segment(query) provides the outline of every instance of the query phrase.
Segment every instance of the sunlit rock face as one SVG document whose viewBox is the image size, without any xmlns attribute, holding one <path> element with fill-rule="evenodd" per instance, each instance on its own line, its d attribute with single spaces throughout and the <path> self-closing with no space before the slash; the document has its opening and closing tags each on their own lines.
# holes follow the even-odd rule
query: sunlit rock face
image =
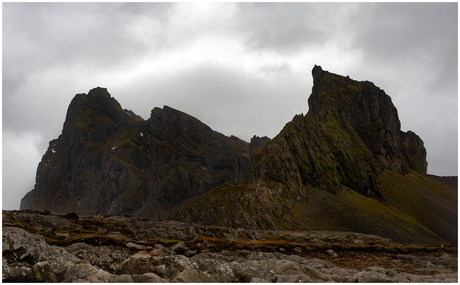
<svg viewBox="0 0 460 285">
<path fill-rule="evenodd" d="M 158 219 L 165 218 L 184 202 L 198 196 L 223 183 L 241 181 L 245 178 L 249 161 L 248 143 L 234 137 L 227 137 L 213 130 L 195 118 L 170 107 L 154 108 L 149 119 L 145 120 L 128 110 L 124 110 L 116 100 L 112 98 L 105 88 L 94 88 L 87 94 L 77 94 L 69 106 L 62 133 L 59 138 L 50 142 L 49 147 L 38 166 L 35 187 L 21 200 L 21 209 L 47 210 L 56 213 L 76 212 L 83 215 L 106 214 L 123 214 L 152 217 Z"/>
</svg>

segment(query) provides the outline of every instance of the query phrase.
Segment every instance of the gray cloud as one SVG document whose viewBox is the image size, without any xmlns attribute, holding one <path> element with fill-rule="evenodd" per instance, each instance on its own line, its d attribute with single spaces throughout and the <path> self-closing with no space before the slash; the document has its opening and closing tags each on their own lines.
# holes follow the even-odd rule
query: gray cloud
<svg viewBox="0 0 460 285">
<path fill-rule="evenodd" d="M 151 108 L 166 105 L 180 110 L 197 118 L 215 130 L 223 133 L 228 136 L 234 135 L 249 142 L 253 135 L 274 137 L 295 114 L 304 113 L 308 110 L 306 101 L 311 90 L 311 81 L 303 77 L 291 76 L 288 80 L 282 81 L 248 75 L 236 69 L 224 69 L 214 64 L 203 64 L 191 70 L 182 72 L 166 80 L 153 80 L 148 76 L 136 80 L 133 85 L 128 88 L 121 88 L 113 91 L 112 95 L 119 100 L 120 104 L 125 108 L 132 109 L 146 120 L 150 115 Z M 142 94 L 143 99 L 134 101 L 129 99 L 128 94 Z"/>
<path fill-rule="evenodd" d="M 246 31 L 246 36 L 245 43 L 249 48 L 257 50 L 265 50 L 278 52 L 284 54 L 290 54 L 295 53 L 310 47 L 320 47 L 331 41 L 335 41 L 340 35 L 340 26 L 343 21 L 348 19 L 350 10 L 354 10 L 355 6 L 351 4 L 329 3 L 239 3 L 238 8 L 239 29 Z"/>
<path fill-rule="evenodd" d="M 412 130 L 422 137 L 428 152 L 429 172 L 440 175 L 457 175 L 458 119 L 458 26 L 457 3 L 132 3 L 3 3 L 3 16 L 3 209 L 19 208 L 19 198 L 33 187 L 35 170 L 50 141 L 60 134 L 68 105 L 75 94 L 86 92 L 97 86 L 105 87 L 122 105 L 147 119 L 152 108 L 167 105 L 196 117 L 217 131 L 249 140 L 254 134 L 274 137 L 294 115 L 308 112 L 307 100 L 312 88 L 311 70 L 314 64 L 322 65 L 324 69 L 359 80 L 369 80 L 386 91 L 398 109 L 403 130 Z"/>
</svg>

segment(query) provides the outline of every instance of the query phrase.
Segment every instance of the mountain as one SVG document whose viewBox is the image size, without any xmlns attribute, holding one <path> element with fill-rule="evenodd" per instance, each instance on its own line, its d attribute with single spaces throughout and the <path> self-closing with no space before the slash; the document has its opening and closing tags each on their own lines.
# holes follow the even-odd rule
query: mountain
<svg viewBox="0 0 460 285">
<path fill-rule="evenodd" d="M 308 100 L 309 110 L 305 116 L 296 115 L 273 140 L 264 142 L 259 151 L 252 155 L 246 181 L 219 186 L 189 204 L 170 217 L 175 220 L 241 228 L 264 229 L 350 231 L 376 234 L 403 242 L 426 244 L 457 243 L 457 187 L 442 179 L 438 180 L 426 175 L 427 170 L 426 153 L 422 140 L 414 133 L 401 131 L 398 113 L 390 98 L 384 91 L 367 81 L 362 82 L 324 71 L 319 65 L 312 69 L 313 81 L 313 90 Z M 253 139 L 250 144 L 258 145 L 260 141 Z"/>
<path fill-rule="evenodd" d="M 233 136 L 229 137 L 214 131 L 197 119 L 182 112 L 166 106 L 162 109 L 154 108 L 149 119 L 145 120 L 128 110 L 124 110 L 105 88 L 94 88 L 87 94 L 77 94 L 69 105 L 62 133 L 57 139 L 51 141 L 47 150 L 37 168 L 36 183 L 34 189 L 25 195 L 21 202 L 20 209 L 46 210 L 56 214 L 75 212 L 81 215 L 114 214 L 122 214 L 163 219 L 191 200 L 217 186 L 225 183 L 243 181 L 246 177 L 249 160 L 249 144 Z"/>
</svg>

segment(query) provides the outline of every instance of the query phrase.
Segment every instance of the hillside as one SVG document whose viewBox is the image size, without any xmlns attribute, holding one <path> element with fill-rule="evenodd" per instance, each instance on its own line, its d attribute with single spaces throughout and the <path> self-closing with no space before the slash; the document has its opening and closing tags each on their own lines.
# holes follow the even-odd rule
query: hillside
<svg viewBox="0 0 460 285">
<path fill-rule="evenodd" d="M 401 131 L 397 110 L 390 98 L 384 91 L 367 81 L 361 82 L 322 70 L 318 65 L 312 71 L 314 83 L 312 93 L 308 100 L 309 112 L 304 116 L 296 115 L 275 138 L 266 144 L 251 160 L 247 179 L 244 183 L 228 184 L 215 188 L 174 214 L 171 218 L 179 221 L 194 222 L 224 226 L 256 229 L 325 230 L 355 231 L 390 237 L 398 241 L 425 244 L 457 243 L 457 188 L 426 175 L 427 166 L 425 149 L 422 140 L 414 133 Z"/>
</svg>

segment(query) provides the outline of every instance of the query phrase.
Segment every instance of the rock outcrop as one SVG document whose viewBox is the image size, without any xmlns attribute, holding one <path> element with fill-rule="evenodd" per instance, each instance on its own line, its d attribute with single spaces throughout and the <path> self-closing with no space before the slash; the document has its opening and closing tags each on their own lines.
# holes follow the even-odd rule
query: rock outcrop
<svg viewBox="0 0 460 285">
<path fill-rule="evenodd" d="M 388 168 L 402 174 L 408 173 L 410 166 L 407 161 L 414 160 L 412 165 L 425 165 L 425 167 L 417 167 L 413 170 L 426 175 L 426 151 L 423 145 L 423 141 L 413 132 L 406 133 L 402 132 L 397 110 L 393 104 L 390 97 L 382 90 L 369 81 L 359 82 L 346 77 L 330 73 L 315 65 L 312 71 L 313 79 L 313 88 L 312 93 L 308 100 L 310 116 L 319 117 L 324 117 L 331 113 L 342 126 L 347 131 L 347 123 L 353 128 L 377 160 Z M 403 152 L 403 143 L 406 145 Z M 406 149 L 413 148 L 412 152 Z"/>
<path fill-rule="evenodd" d="M 233 136 L 227 137 L 214 131 L 194 117 L 166 106 L 162 109 L 154 108 L 149 119 L 145 120 L 128 110 L 123 110 L 118 102 L 112 98 L 105 88 L 95 88 L 87 94 L 77 94 L 69 106 L 62 133 L 59 138 L 50 142 L 49 147 L 38 166 L 35 187 L 21 201 L 21 209 L 46 210 L 59 214 L 74 212 L 83 215 L 108 214 L 126 214 L 163 219 L 184 203 L 224 183 L 241 181 L 245 179 L 249 162 L 248 143 Z"/>
<path fill-rule="evenodd" d="M 257 153 L 261 151 L 266 144 L 271 141 L 271 139 L 265 136 L 263 137 L 253 136 L 249 144 L 249 155 L 250 159 Z"/>
<path fill-rule="evenodd" d="M 57 216 L 31 211 L 3 211 L 2 244 L 2 282 L 101 282 L 126 283 L 141 282 L 162 283 L 167 282 L 210 283 L 251 282 L 276 283 L 313 282 L 458 282 L 458 268 L 457 247 L 420 247 L 402 244 L 379 236 L 348 232 L 299 232 L 255 231 L 183 223 L 172 221 L 155 221 L 151 219 L 120 216 L 100 216 L 77 218 L 74 214 Z"/>
<path fill-rule="evenodd" d="M 297 115 L 283 129 L 280 133 L 256 153 L 252 153 L 247 179 L 244 183 L 227 184 L 214 189 L 175 213 L 171 218 L 175 220 L 254 229 L 279 229 L 300 230 L 304 229 L 357 231 L 385 236 L 401 241 L 419 243 L 438 243 L 445 239 L 456 244 L 457 215 L 455 199 L 451 201 L 457 190 L 446 185 L 434 184 L 426 175 L 426 151 L 420 138 L 412 132 L 401 132 L 398 113 L 389 96 L 371 82 L 361 82 L 325 71 L 316 65 L 312 71 L 314 83 L 312 93 L 308 100 L 309 110 L 305 116 Z"/>
</svg>

